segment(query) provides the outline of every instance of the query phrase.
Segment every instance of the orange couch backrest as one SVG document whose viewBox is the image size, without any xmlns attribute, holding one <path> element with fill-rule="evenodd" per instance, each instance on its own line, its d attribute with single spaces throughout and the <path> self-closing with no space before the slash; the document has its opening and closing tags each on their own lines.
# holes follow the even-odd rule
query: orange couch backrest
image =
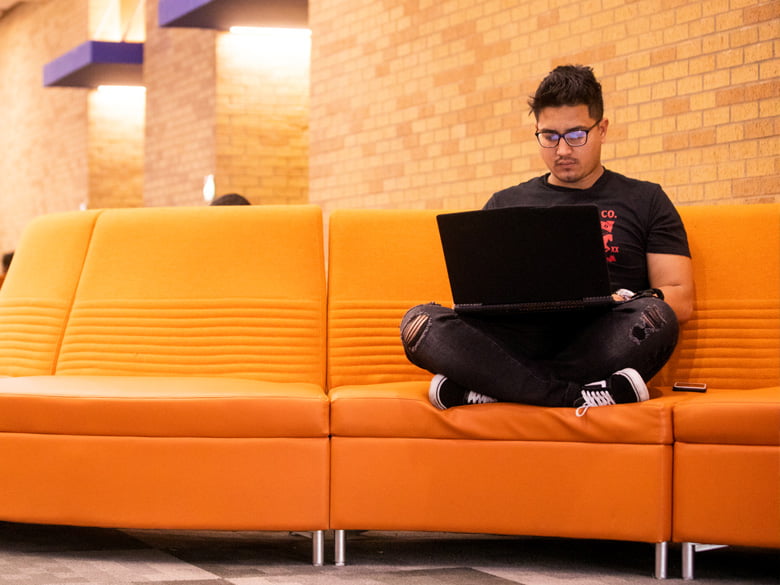
<svg viewBox="0 0 780 585">
<path fill-rule="evenodd" d="M 680 208 L 690 238 L 697 287 L 694 318 L 683 326 L 679 345 L 669 363 L 650 384 L 669 387 L 674 381 L 706 381 L 712 388 L 735 389 L 780 385 L 780 204 L 754 205 L 692 206 Z M 406 210 L 338 210 L 330 218 L 328 379 L 330 387 L 352 384 L 427 379 L 430 375 L 408 363 L 399 340 L 398 325 L 407 308 L 422 302 L 435 301 L 448 304 L 451 300 L 435 219 L 436 211 Z"/>
<path fill-rule="evenodd" d="M 329 297 L 328 377 L 330 388 L 344 385 L 419 380 L 431 377 L 426 372 L 410 364 L 406 358 L 400 340 L 399 323 L 406 310 L 417 304 L 434 301 L 450 305 L 451 299 L 435 218 L 437 212 L 424 210 L 337 210 L 332 213 L 329 222 L 329 252 L 328 263 Z"/>
<path fill-rule="evenodd" d="M 749 205 L 694 206 L 679 208 L 687 229 L 691 246 L 696 288 L 694 317 L 683 326 L 678 347 L 667 365 L 652 381 L 652 385 L 669 386 L 676 381 L 705 381 L 712 389 L 745 389 L 780 385 L 780 204 L 753 204 Z"/>
<path fill-rule="evenodd" d="M 59 335 L 52 329 L 47 338 L 58 338 L 48 348 L 55 353 L 53 373 L 62 375 L 215 376 L 325 384 L 325 285 L 322 212 L 317 206 L 216 207 L 120 209 L 50 216 L 42 220 L 46 230 L 34 226 L 31 243 L 23 239 L 1 298 L 14 299 L 20 295 L 16 287 L 41 289 L 52 298 Z M 46 277 L 57 271 L 44 263 L 59 263 L 62 274 L 56 291 Z M 8 371 L 7 364 L 0 372 L 17 375 L 18 370 Z M 90 217 L 93 224 L 89 229 L 81 227 Z M 47 252 L 34 254 L 36 246 Z M 34 256 L 36 267 L 27 263 Z"/>
<path fill-rule="evenodd" d="M 11 376 L 53 375 L 65 325 L 76 290 L 98 212 L 94 211 L 83 211 L 42 216 L 32 221 L 26 228 L 17 244 L 14 259 L 0 292 L 0 375 Z"/>
</svg>

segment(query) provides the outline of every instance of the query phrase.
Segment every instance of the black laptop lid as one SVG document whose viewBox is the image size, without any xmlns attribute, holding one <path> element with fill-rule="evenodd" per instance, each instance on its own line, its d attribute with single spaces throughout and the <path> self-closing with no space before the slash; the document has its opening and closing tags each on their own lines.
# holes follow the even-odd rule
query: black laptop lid
<svg viewBox="0 0 780 585">
<path fill-rule="evenodd" d="M 547 310 L 579 308 L 584 304 L 602 305 L 611 303 L 611 291 L 597 206 L 590 205 L 568 205 L 549 207 L 514 207 L 442 214 L 437 217 L 442 244 L 456 310 L 485 310 L 493 307 L 502 310 Z"/>
</svg>

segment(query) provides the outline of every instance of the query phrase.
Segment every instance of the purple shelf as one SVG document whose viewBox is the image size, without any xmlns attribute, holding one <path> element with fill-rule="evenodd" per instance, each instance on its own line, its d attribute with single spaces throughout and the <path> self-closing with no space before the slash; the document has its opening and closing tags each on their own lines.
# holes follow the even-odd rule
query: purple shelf
<svg viewBox="0 0 780 585">
<path fill-rule="evenodd" d="M 308 26 L 308 0 L 160 0 L 158 7 L 158 19 L 160 27 L 188 27 L 227 30 L 232 26 L 273 27 L 289 27 L 304 28 Z"/>
<path fill-rule="evenodd" d="M 61 86 L 68 87 L 96 87 L 100 85 L 143 85 L 143 43 L 88 41 L 45 65 L 43 71 L 43 84 L 47 87 Z"/>
</svg>

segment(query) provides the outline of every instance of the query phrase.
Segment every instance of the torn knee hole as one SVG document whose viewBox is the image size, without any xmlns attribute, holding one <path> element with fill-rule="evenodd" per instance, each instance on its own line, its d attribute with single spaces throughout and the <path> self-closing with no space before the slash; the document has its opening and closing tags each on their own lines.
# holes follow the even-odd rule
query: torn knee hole
<svg viewBox="0 0 780 585">
<path fill-rule="evenodd" d="M 426 314 L 419 314 L 410 320 L 404 327 L 401 333 L 402 341 L 406 347 L 414 347 L 421 337 L 429 318 Z"/>
<path fill-rule="evenodd" d="M 651 333 L 662 327 L 666 322 L 666 321 L 660 311 L 655 307 L 650 307 L 640 316 L 641 322 L 632 328 L 632 338 L 637 342 L 643 342 L 648 336 Z"/>
</svg>

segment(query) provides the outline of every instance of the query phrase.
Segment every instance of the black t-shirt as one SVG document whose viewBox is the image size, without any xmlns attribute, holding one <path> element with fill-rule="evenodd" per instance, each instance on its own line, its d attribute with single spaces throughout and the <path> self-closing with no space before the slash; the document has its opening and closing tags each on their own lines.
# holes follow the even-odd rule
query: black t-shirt
<svg viewBox="0 0 780 585">
<path fill-rule="evenodd" d="M 595 204 L 599 209 L 606 256 L 613 290 L 624 288 L 637 291 L 649 288 L 646 253 L 657 253 L 690 256 L 687 236 L 679 214 L 670 200 L 659 185 L 626 177 L 607 169 L 593 186 L 587 189 L 574 189 L 552 185 L 548 181 L 549 174 L 531 180 L 495 193 L 485 204 L 485 209 L 518 206 L 548 206 L 564 204 Z"/>
</svg>

